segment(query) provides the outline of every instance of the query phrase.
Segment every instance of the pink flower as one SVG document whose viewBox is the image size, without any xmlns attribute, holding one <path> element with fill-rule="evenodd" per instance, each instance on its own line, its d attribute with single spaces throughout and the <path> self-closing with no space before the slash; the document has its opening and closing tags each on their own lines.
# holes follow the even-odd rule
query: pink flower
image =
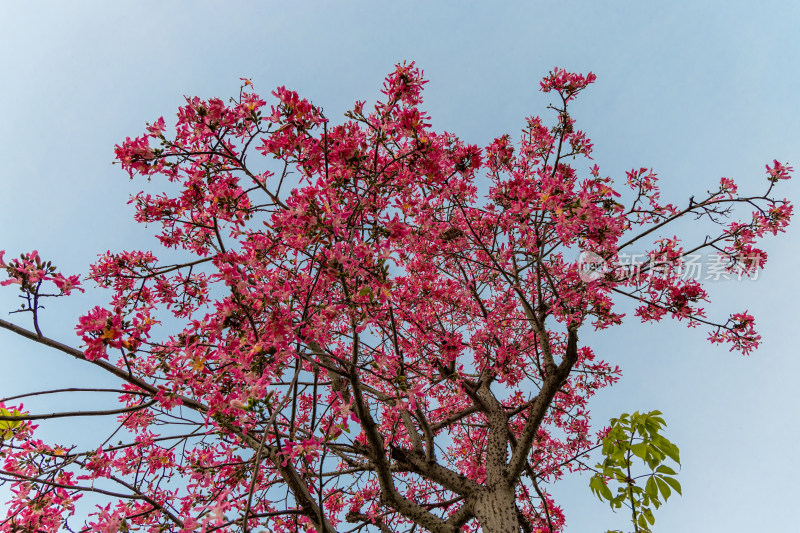
<svg viewBox="0 0 800 533">
<path fill-rule="evenodd" d="M 67 277 L 59 273 L 55 273 L 51 278 L 53 282 L 60 290 L 63 295 L 69 295 L 74 288 L 84 293 L 84 289 L 79 287 L 80 283 L 80 278 L 78 275 L 74 275 Z"/>
<path fill-rule="evenodd" d="M 230 406 L 234 408 L 242 410 L 246 410 L 247 409 L 247 405 L 241 401 L 237 399 L 234 399 L 229 402 Z"/>
<path fill-rule="evenodd" d="M 769 177 L 770 181 L 775 182 L 779 180 L 787 180 L 791 177 L 790 173 L 793 172 L 793 167 L 782 164 L 776 160 L 773 160 L 773 166 L 766 165 L 767 172 Z"/>
<path fill-rule="evenodd" d="M 723 176 L 720 180 L 720 192 L 727 193 L 731 196 L 737 192 L 738 188 L 734 181 Z"/>
</svg>

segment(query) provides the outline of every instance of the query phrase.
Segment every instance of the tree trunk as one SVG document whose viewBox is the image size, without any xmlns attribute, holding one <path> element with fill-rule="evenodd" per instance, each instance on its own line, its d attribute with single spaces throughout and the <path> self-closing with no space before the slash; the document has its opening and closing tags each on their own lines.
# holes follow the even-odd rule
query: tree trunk
<svg viewBox="0 0 800 533">
<path fill-rule="evenodd" d="M 519 533 L 520 525 L 517 513 L 514 490 L 510 487 L 493 487 L 486 490 L 477 496 L 474 506 L 474 513 L 480 524 L 483 533 Z"/>
</svg>

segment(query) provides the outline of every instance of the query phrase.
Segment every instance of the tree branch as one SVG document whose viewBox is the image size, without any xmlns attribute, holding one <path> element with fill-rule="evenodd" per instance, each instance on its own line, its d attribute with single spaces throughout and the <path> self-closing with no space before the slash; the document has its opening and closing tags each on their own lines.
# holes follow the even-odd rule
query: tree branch
<svg viewBox="0 0 800 533">
<path fill-rule="evenodd" d="M 508 465 L 508 481 L 514 485 L 519 478 L 528 460 L 528 455 L 538 430 L 554 397 L 568 376 L 577 359 L 577 325 L 569 328 L 566 352 L 563 359 L 554 374 L 549 374 L 545 377 L 540 391 L 531 407 L 516 448 Z"/>
</svg>

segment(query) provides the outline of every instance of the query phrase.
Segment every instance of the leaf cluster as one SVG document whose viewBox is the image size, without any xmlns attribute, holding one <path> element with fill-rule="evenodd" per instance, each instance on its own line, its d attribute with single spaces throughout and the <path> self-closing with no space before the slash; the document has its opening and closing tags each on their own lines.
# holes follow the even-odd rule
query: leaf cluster
<svg viewBox="0 0 800 533">
<path fill-rule="evenodd" d="M 21 426 L 23 422 L 11 420 L 0 420 L 0 441 L 11 440 L 15 434 L 15 430 Z M 23 413 L 16 409 L 11 409 L 11 410 L 0 407 L 0 417 L 14 417 L 22 415 Z"/>
<path fill-rule="evenodd" d="M 660 433 L 666 424 L 659 411 L 655 410 L 647 413 L 622 414 L 619 418 L 611 419 L 611 428 L 602 443 L 603 462 L 596 465 L 597 472 L 590 479 L 590 489 L 602 501 L 607 501 L 614 510 L 627 506 L 631 509 L 634 532 L 650 532 L 655 522 L 653 508 L 657 509 L 675 492 L 681 495 L 681 487 L 676 478 L 676 470 L 664 463 L 669 460 L 680 466 L 679 448 Z M 616 492 L 612 492 L 609 484 L 616 486 Z M 644 473 L 634 474 L 644 469 Z"/>
</svg>

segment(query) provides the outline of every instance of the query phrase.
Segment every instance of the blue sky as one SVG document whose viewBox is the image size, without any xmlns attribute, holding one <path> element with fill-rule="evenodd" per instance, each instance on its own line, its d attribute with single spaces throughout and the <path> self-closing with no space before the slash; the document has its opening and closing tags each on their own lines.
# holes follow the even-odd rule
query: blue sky
<svg viewBox="0 0 800 533">
<path fill-rule="evenodd" d="M 68 273 L 84 272 L 99 252 L 152 247 L 148 229 L 133 224 L 127 198 L 141 187 L 112 165 L 114 145 L 143 131 L 144 122 L 173 115 L 185 95 L 230 97 L 237 93 L 241 77 L 249 77 L 263 94 L 282 84 L 307 96 L 335 120 L 357 99 L 374 100 L 385 74 L 400 60 L 416 61 L 429 78 L 424 101 L 436 127 L 483 146 L 502 133 L 518 133 L 527 115 L 547 114 L 548 97 L 538 91 L 538 80 L 555 66 L 598 75 L 598 80 L 575 104 L 572 115 L 595 143 L 594 157 L 603 174 L 622 180 L 627 169 L 650 166 L 662 177 L 663 197 L 679 203 L 714 186 L 721 175 L 736 179 L 743 191 L 761 192 L 765 164 L 775 159 L 800 167 L 798 83 L 800 79 L 800 3 L 786 2 L 419 2 L 153 2 L 5 2 L 0 5 L 0 94 L 4 112 L 0 126 L 0 247 L 12 255 L 35 248 Z M 684 495 L 657 512 L 657 531 L 789 531 L 800 521 L 796 498 L 800 465 L 791 455 L 800 436 L 800 402 L 797 313 L 800 231 L 796 228 L 767 244 L 770 262 L 757 281 L 711 282 L 710 317 L 747 309 L 756 316 L 765 342 L 755 354 L 746 358 L 709 345 L 702 330 L 689 330 L 675 322 L 645 327 L 633 321 L 602 335 L 583 335 L 601 357 L 623 367 L 623 381 L 597 396 L 593 405 L 597 425 L 623 411 L 659 409 L 666 413 L 670 438 L 682 448 Z M 91 385 L 100 378 L 86 369 L 0 332 L 0 397 L 65 382 Z M 591 497 L 585 477 L 567 480 L 552 489 L 567 512 L 570 533 L 626 527 L 626 520 Z M 79 312 L 105 300 L 101 292 L 51 304 L 43 323 L 51 336 L 76 344 L 72 328 Z M 42 430 L 55 439 L 76 427 L 56 424 Z M 795 180 L 778 192 L 798 202 L 800 188 Z M 0 291 L 2 309 L 15 307 L 13 289 Z"/>
</svg>

